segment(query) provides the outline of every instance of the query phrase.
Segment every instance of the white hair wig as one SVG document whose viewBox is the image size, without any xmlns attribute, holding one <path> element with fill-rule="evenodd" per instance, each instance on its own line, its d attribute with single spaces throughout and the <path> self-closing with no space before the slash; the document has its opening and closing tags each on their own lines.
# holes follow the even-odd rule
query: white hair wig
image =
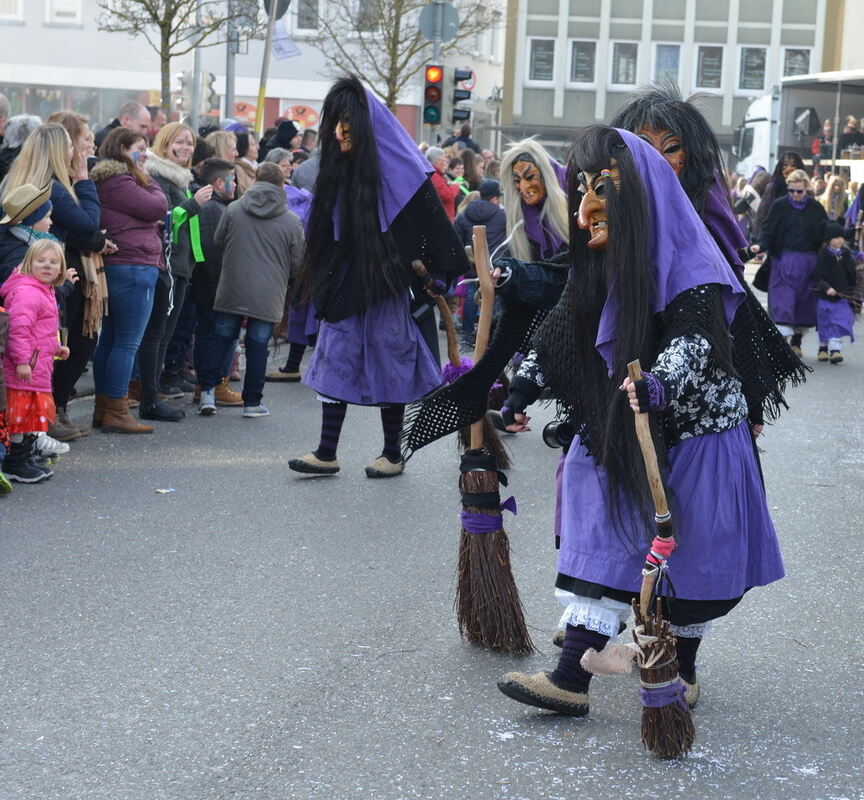
<svg viewBox="0 0 864 800">
<path fill-rule="evenodd" d="M 557 175 L 550 162 L 552 158 L 546 150 L 534 139 L 530 138 L 512 144 L 503 155 L 501 163 L 501 179 L 507 223 L 507 233 L 510 238 L 510 250 L 514 257 L 523 261 L 533 261 L 530 243 L 526 235 L 523 220 L 521 199 L 511 177 L 512 166 L 526 155 L 536 164 L 545 187 L 546 195 L 540 214 L 541 224 L 545 222 L 556 235 L 569 245 L 569 223 L 567 211 L 567 198 L 565 190 L 560 186 Z"/>
</svg>

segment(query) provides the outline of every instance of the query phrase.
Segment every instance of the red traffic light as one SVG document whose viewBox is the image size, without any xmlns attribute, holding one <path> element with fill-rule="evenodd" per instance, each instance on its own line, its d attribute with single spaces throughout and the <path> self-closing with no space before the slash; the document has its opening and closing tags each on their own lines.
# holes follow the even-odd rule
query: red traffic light
<svg viewBox="0 0 864 800">
<path fill-rule="evenodd" d="M 443 68 L 439 66 L 430 66 L 432 65 L 426 67 L 425 72 L 425 79 L 427 83 L 438 83 L 442 81 L 443 77 Z"/>
</svg>

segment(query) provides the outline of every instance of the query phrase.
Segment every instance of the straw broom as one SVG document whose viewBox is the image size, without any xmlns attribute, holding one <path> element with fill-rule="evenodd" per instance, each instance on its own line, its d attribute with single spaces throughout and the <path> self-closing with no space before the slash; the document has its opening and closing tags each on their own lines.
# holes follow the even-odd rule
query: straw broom
<svg viewBox="0 0 864 800">
<path fill-rule="evenodd" d="M 534 649 L 525 623 L 523 609 L 511 568 L 508 537 L 501 524 L 502 508 L 516 512 L 513 497 L 501 505 L 499 491 L 499 478 L 506 484 L 506 478 L 499 473 L 495 456 L 483 447 L 484 419 L 471 425 L 470 449 L 461 458 L 459 484 L 463 505 L 455 605 L 461 635 L 470 642 L 513 655 L 530 654 Z M 474 226 L 474 246 L 482 300 L 474 354 L 475 364 L 482 356 L 488 343 L 494 295 L 484 226 Z"/>
<path fill-rule="evenodd" d="M 646 749 L 659 758 L 668 759 L 679 757 L 691 749 L 695 736 L 691 713 L 684 698 L 685 688 L 679 678 L 675 637 L 662 614 L 662 600 L 655 596 L 656 583 L 665 565 L 665 557 L 656 559 L 659 564 L 647 558 L 642 571 L 643 578 L 638 605 L 634 598 L 633 606 L 637 624 L 632 636 L 638 648 L 637 659 L 640 666 L 642 712 L 641 725 L 641 738 Z M 651 434 L 648 414 L 635 414 L 636 431 L 645 466 L 654 505 L 658 537 L 667 543 L 672 535 L 672 523 Z M 628 364 L 629 377 L 635 382 L 643 377 L 638 359 Z M 653 559 L 657 539 L 655 539 L 651 555 Z"/>
</svg>

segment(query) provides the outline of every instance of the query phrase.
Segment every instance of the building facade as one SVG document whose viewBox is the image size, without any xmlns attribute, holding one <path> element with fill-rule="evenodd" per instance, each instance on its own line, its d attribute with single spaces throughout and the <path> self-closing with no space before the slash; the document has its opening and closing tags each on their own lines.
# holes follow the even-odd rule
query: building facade
<svg viewBox="0 0 864 800">
<path fill-rule="evenodd" d="M 537 132 L 550 147 L 563 146 L 574 128 L 608 121 L 637 86 L 656 81 L 674 81 L 685 96 L 701 94 L 700 107 L 717 133 L 721 144 L 729 145 L 750 101 L 767 93 L 784 76 L 806 74 L 834 68 L 841 60 L 843 23 L 854 2 L 839 0 L 509 0 L 507 19 L 507 53 L 512 54 L 505 66 L 505 91 L 502 117 L 505 132 L 513 137 Z"/>
<path fill-rule="evenodd" d="M 100 12 L 97 0 L 0 0 L 0 91 L 10 99 L 13 113 L 33 113 L 43 117 L 60 108 L 72 108 L 87 115 L 95 127 L 111 120 L 124 103 L 134 99 L 153 106 L 160 103 L 159 57 L 143 38 L 99 31 L 97 22 Z M 323 54 L 326 44 L 318 44 L 320 14 L 345 5 L 337 0 L 293 0 L 286 15 L 276 23 L 276 37 L 282 46 L 275 49 L 269 65 L 264 121 L 267 126 L 278 116 L 296 117 L 308 127 L 315 127 L 323 99 L 336 73 Z M 213 74 L 216 103 L 210 110 L 217 116 L 232 116 L 247 124 L 253 124 L 265 44 L 259 40 L 243 41 L 235 60 L 235 103 L 232 109 L 225 109 L 227 50 L 225 43 L 200 49 L 203 71 Z M 467 55 L 447 59 L 448 66 L 470 67 L 477 77 L 473 91 L 472 121 L 490 137 L 500 120 L 504 27 L 503 20 L 499 27 L 476 37 Z M 430 133 L 420 128 L 422 70 L 399 99 L 398 116 L 408 130 L 419 139 Z M 171 60 L 172 88 L 179 90 L 179 74 L 192 69 L 192 53 Z"/>
</svg>

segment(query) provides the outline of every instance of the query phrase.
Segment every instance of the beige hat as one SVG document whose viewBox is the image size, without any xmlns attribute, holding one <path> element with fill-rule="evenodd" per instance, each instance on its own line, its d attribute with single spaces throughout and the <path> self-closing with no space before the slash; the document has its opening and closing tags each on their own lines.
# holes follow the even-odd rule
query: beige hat
<svg viewBox="0 0 864 800">
<path fill-rule="evenodd" d="M 2 201 L 2 207 L 5 214 L 0 220 L 0 224 L 5 225 L 17 224 L 40 208 L 43 204 L 50 203 L 51 183 L 40 189 L 31 184 L 24 184 L 7 193 Z"/>
</svg>

